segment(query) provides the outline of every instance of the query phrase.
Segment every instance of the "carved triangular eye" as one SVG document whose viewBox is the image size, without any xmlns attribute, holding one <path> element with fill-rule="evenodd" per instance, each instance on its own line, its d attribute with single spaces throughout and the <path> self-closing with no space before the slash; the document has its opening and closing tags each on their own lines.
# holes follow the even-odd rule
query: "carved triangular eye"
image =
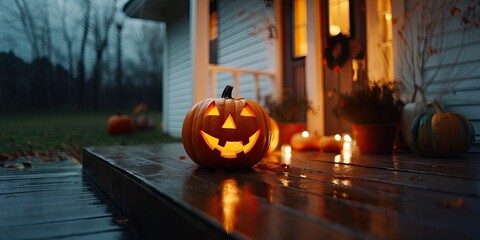
<svg viewBox="0 0 480 240">
<path fill-rule="evenodd" d="M 218 116 L 220 115 L 218 109 L 215 104 L 215 102 L 212 102 L 207 108 L 205 112 L 205 116 Z"/>
<path fill-rule="evenodd" d="M 242 116 L 255 117 L 255 114 L 252 108 L 246 103 L 240 114 Z"/>
<path fill-rule="evenodd" d="M 222 127 L 222 128 L 227 129 L 235 129 L 237 128 L 235 123 L 231 115 L 229 114 L 228 118 L 227 118 Z"/>
</svg>

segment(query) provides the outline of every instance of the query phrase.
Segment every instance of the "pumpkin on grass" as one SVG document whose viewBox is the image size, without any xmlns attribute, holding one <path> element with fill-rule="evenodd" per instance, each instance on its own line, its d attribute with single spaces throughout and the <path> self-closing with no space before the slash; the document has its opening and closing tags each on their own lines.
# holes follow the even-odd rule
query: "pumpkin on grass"
<svg viewBox="0 0 480 240">
<path fill-rule="evenodd" d="M 466 152 L 472 145 L 474 141 L 475 133 L 473 126 L 465 116 L 457 113 L 444 112 L 439 103 L 434 101 L 432 104 L 436 109 L 436 113 L 423 113 L 417 116 L 413 122 L 411 128 L 411 134 L 412 136 L 410 145 L 415 153 L 423 156 L 436 157 L 454 157 L 459 156 Z"/>
<path fill-rule="evenodd" d="M 134 129 L 134 124 L 131 118 L 127 115 L 125 115 L 118 113 L 118 114 L 110 116 L 107 122 L 106 130 L 109 135 L 123 134 L 127 133 L 131 133 Z"/>
<path fill-rule="evenodd" d="M 232 98 L 231 94 L 233 87 L 228 85 L 222 94 L 221 98 L 212 98 L 206 99 L 194 105 L 187 114 L 184 120 L 182 128 L 182 143 L 187 153 L 194 162 L 204 167 L 223 169 L 232 169 L 247 168 L 251 167 L 260 161 L 268 150 L 271 139 L 271 133 L 270 118 L 268 114 L 257 102 L 240 98 Z"/>
<path fill-rule="evenodd" d="M 134 107 L 134 108 L 132 112 L 132 121 L 134 122 L 136 130 L 137 129 L 151 129 L 155 126 L 154 125 L 153 119 L 149 116 L 148 111 L 148 107 L 146 104 L 142 103 Z"/>
</svg>

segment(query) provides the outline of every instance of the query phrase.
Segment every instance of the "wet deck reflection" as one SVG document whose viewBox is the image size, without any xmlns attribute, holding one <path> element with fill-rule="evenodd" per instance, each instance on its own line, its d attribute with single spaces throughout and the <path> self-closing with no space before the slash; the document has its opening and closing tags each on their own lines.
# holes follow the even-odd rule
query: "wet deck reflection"
<svg viewBox="0 0 480 240">
<path fill-rule="evenodd" d="M 104 161 L 120 169 L 141 185 L 146 184 L 164 197 L 171 199 L 183 210 L 194 215 L 190 220 L 194 223 L 198 221 L 213 225 L 216 229 L 236 238 L 275 239 L 361 238 L 399 239 L 420 238 L 475 238 L 480 232 L 476 226 L 480 226 L 480 162 L 476 156 L 467 156 L 461 159 L 422 159 L 409 155 L 363 156 L 353 151 L 344 151 L 340 153 L 322 153 L 317 151 L 301 152 L 292 152 L 289 158 L 281 151 L 267 156 L 252 169 L 239 171 L 222 171 L 205 169 L 196 165 L 188 159 L 180 143 L 167 145 L 114 148 L 88 148 L 85 155 L 86 167 L 91 166 L 88 162 Z M 101 170 L 86 170 L 95 173 Z"/>
</svg>

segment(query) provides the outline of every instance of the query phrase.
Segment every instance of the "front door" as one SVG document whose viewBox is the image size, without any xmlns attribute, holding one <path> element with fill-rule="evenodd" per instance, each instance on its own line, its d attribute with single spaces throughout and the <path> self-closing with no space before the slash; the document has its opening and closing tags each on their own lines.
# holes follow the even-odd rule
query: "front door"
<svg viewBox="0 0 480 240">
<path fill-rule="evenodd" d="M 295 31 L 298 31 L 298 27 L 303 23 L 300 22 L 306 20 L 306 14 L 305 9 L 298 9 L 303 7 L 301 3 L 306 1 L 299 0 L 284 0 L 282 4 L 283 17 L 282 21 L 283 45 L 284 46 L 283 53 L 283 87 L 284 91 L 293 94 L 299 98 L 306 98 L 305 79 L 305 56 L 306 52 L 301 50 L 299 54 L 298 46 L 303 43 L 298 42 L 303 40 L 295 36 Z M 303 115 L 300 121 L 305 122 L 307 115 Z M 306 34 L 304 39 L 306 41 Z M 306 24 L 305 29 L 306 31 Z"/>
<path fill-rule="evenodd" d="M 325 2 L 325 8 L 324 18 L 326 33 L 324 37 L 324 42 L 327 43 L 324 52 L 325 65 L 324 69 L 325 89 L 325 134 L 328 135 L 347 133 L 351 132 L 351 124 L 345 121 L 339 119 L 333 114 L 333 110 L 340 102 L 339 94 L 349 92 L 352 90 L 364 87 L 367 83 L 365 68 L 363 67 L 366 45 L 366 30 L 365 7 L 365 0 L 357 0 L 353 1 L 345 0 L 330 0 Z M 337 44 L 341 49 L 335 47 Z M 348 55 L 343 55 L 343 53 L 348 53 Z"/>
</svg>

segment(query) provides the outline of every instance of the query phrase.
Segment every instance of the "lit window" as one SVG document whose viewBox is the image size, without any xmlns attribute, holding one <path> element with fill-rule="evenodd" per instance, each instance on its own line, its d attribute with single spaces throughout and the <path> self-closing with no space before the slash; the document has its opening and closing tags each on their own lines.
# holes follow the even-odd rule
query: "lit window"
<svg viewBox="0 0 480 240">
<path fill-rule="evenodd" d="M 329 0 L 329 32 L 331 36 L 335 36 L 341 33 L 346 36 L 350 36 L 350 17 L 349 4 L 349 0 Z"/>
<path fill-rule="evenodd" d="M 218 38 L 218 22 L 217 11 L 214 11 L 210 13 L 210 26 L 209 39 L 210 41 L 215 40 Z"/>
<path fill-rule="evenodd" d="M 209 63 L 212 64 L 218 64 L 218 17 L 217 4 L 217 0 L 210 0 L 209 31 Z"/>
<path fill-rule="evenodd" d="M 294 39 L 294 57 L 302 57 L 307 55 L 307 11 L 306 0 L 294 0 L 293 4 L 294 13 L 293 11 L 294 19 L 293 25 Z"/>
</svg>

